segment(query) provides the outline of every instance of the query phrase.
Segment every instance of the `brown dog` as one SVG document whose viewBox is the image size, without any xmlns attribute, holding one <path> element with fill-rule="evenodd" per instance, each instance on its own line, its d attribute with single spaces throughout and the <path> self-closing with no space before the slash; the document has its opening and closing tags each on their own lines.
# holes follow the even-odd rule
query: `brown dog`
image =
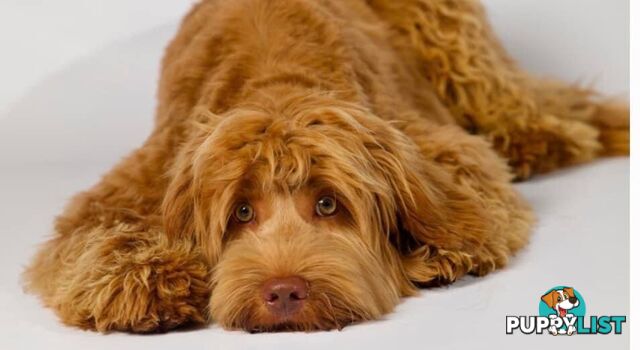
<svg viewBox="0 0 640 350">
<path fill-rule="evenodd" d="M 89 329 L 149 332 L 212 319 L 224 327 L 254 331 L 330 329 L 388 314 L 403 296 L 414 295 L 418 286 L 448 283 L 468 273 L 483 275 L 505 265 L 512 254 L 526 243 L 533 216 L 511 185 L 512 174 L 521 179 L 562 166 L 588 161 L 601 154 L 628 153 L 628 108 L 598 101 L 587 91 L 566 85 L 538 80 L 519 70 L 498 43 L 478 2 L 471 0 L 204 0 L 191 11 L 166 53 L 160 85 L 156 127 L 144 145 L 119 164 L 89 191 L 79 194 L 57 220 L 55 237 L 46 243 L 25 274 L 28 285 L 65 323 Z"/>
</svg>

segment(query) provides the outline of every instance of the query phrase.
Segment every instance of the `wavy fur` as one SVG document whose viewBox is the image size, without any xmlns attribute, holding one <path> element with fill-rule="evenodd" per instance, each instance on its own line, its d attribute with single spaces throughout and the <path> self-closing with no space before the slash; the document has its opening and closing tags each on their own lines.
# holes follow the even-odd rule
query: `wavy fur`
<svg viewBox="0 0 640 350">
<path fill-rule="evenodd" d="M 25 273 L 26 288 L 34 292 L 68 324 L 87 329 L 152 332 L 213 320 L 225 327 L 261 331 L 330 329 L 381 317 L 420 286 L 450 283 L 467 273 L 483 275 L 508 264 L 509 257 L 526 244 L 534 216 L 510 182 L 571 164 L 588 161 L 601 154 L 628 154 L 628 106 L 602 99 L 587 89 L 538 79 L 520 70 L 497 41 L 477 0 L 203 0 L 188 14 L 164 56 L 155 129 L 144 144 L 103 177 L 94 187 L 76 196 L 56 222 L 54 235 L 41 249 Z M 268 313 L 257 292 L 267 279 L 297 274 L 308 282 L 310 296 L 301 312 L 285 322 Z M 339 201 L 340 211 L 333 218 L 320 219 L 312 215 L 317 196 L 328 193 Z M 233 221 L 234 207 L 244 201 L 254 205 L 257 215 L 249 225 Z"/>
</svg>

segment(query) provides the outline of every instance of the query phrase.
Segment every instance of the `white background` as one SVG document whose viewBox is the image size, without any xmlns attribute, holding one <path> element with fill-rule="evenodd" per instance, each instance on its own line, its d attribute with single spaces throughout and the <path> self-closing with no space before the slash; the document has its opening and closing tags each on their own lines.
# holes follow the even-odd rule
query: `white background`
<svg viewBox="0 0 640 350">
<path fill-rule="evenodd" d="M 143 141 L 151 126 L 158 67 L 163 48 L 192 0 L 85 1 L 79 0 L 3 0 L 0 4 L 0 282 L 0 348 L 136 348 L 140 347 L 259 348 L 288 346 L 318 348 L 363 346 L 368 348 L 409 347 L 451 348 L 487 348 L 556 346 L 590 348 L 628 348 L 628 336 L 586 336 L 567 338 L 544 336 L 505 336 L 504 329 L 505 314 L 535 314 L 540 293 L 557 284 L 571 284 L 586 298 L 588 314 L 627 314 L 629 305 L 628 280 L 628 200 L 629 162 L 625 159 L 607 160 L 550 175 L 518 186 L 538 212 L 539 223 L 530 243 L 509 268 L 482 279 L 466 279 L 450 287 L 424 291 L 420 297 L 407 299 L 385 320 L 346 328 L 343 332 L 300 334 L 251 335 L 224 331 L 213 325 L 208 329 L 157 336 L 99 335 L 61 326 L 50 311 L 42 308 L 34 297 L 21 293 L 18 274 L 39 243 L 49 234 L 52 219 L 71 195 L 95 182 L 114 162 Z M 628 2 L 617 0 L 485 0 L 494 26 L 512 54 L 528 69 L 539 74 L 592 83 L 599 90 L 626 99 L 629 85 Z"/>
</svg>

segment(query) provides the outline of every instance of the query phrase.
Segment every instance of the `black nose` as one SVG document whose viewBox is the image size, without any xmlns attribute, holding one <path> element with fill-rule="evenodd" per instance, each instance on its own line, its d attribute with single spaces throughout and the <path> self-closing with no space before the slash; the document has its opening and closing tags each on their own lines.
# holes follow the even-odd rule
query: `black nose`
<svg viewBox="0 0 640 350">
<path fill-rule="evenodd" d="M 575 304 L 577 301 L 577 297 L 570 297 L 569 300 L 571 304 Z"/>
</svg>

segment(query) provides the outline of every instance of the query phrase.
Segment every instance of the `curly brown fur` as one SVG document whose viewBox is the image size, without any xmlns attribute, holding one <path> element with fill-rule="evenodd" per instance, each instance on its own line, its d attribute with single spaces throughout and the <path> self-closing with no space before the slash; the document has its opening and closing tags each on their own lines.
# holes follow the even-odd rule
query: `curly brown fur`
<svg viewBox="0 0 640 350">
<path fill-rule="evenodd" d="M 54 237 L 43 246 L 25 274 L 27 287 L 58 313 L 63 322 L 88 329 L 142 332 L 160 331 L 211 319 L 225 327 L 261 331 L 333 329 L 364 320 L 376 319 L 393 310 L 401 297 L 413 295 L 419 286 L 453 282 L 467 273 L 483 275 L 508 264 L 509 257 L 526 243 L 534 217 L 512 186 L 510 180 L 593 159 L 598 154 L 628 154 L 628 107 L 615 102 L 601 101 L 589 90 L 534 78 L 520 70 L 496 40 L 477 1 L 469 0 L 204 0 L 194 7 L 165 53 L 155 128 L 146 143 L 107 174 L 96 186 L 77 196 L 57 220 Z M 294 276 L 305 281 L 308 292 L 299 311 L 283 316 L 270 310 L 259 290 L 271 279 Z M 320 197 L 336 200 L 335 213 L 325 217 L 313 211 Z M 237 221 L 237 208 L 249 204 L 253 210 L 250 222 Z"/>
<path fill-rule="evenodd" d="M 483 8 L 478 0 L 449 1 L 445 0 L 369 0 L 377 12 L 391 25 L 394 41 L 403 47 L 416 52 L 420 61 L 420 72 L 427 76 L 436 93 L 461 127 L 489 136 L 497 151 L 507 158 L 518 179 L 525 179 L 536 173 L 548 172 L 559 167 L 590 161 L 599 154 L 628 154 L 628 110 L 612 101 L 598 101 L 597 95 L 583 88 L 535 78 L 520 69 L 500 44 L 487 21 Z M 607 132 L 608 126 L 597 121 L 603 113 L 605 118 L 622 121 L 622 130 L 614 136 Z M 616 150 L 612 152 L 606 147 L 613 143 Z M 599 137 L 599 129 L 604 129 L 603 136 Z"/>
<path fill-rule="evenodd" d="M 187 323 L 203 323 L 205 317 L 203 310 L 209 300 L 208 267 L 186 244 L 170 244 L 165 236 L 151 230 L 132 227 L 122 224 L 112 228 L 96 227 L 72 233 L 64 239 L 55 239 L 47 243 L 26 273 L 29 283 L 28 288 L 41 294 L 45 304 L 54 309 L 65 323 L 85 328 L 93 328 L 100 331 L 115 330 L 142 332 L 165 331 Z"/>
</svg>

